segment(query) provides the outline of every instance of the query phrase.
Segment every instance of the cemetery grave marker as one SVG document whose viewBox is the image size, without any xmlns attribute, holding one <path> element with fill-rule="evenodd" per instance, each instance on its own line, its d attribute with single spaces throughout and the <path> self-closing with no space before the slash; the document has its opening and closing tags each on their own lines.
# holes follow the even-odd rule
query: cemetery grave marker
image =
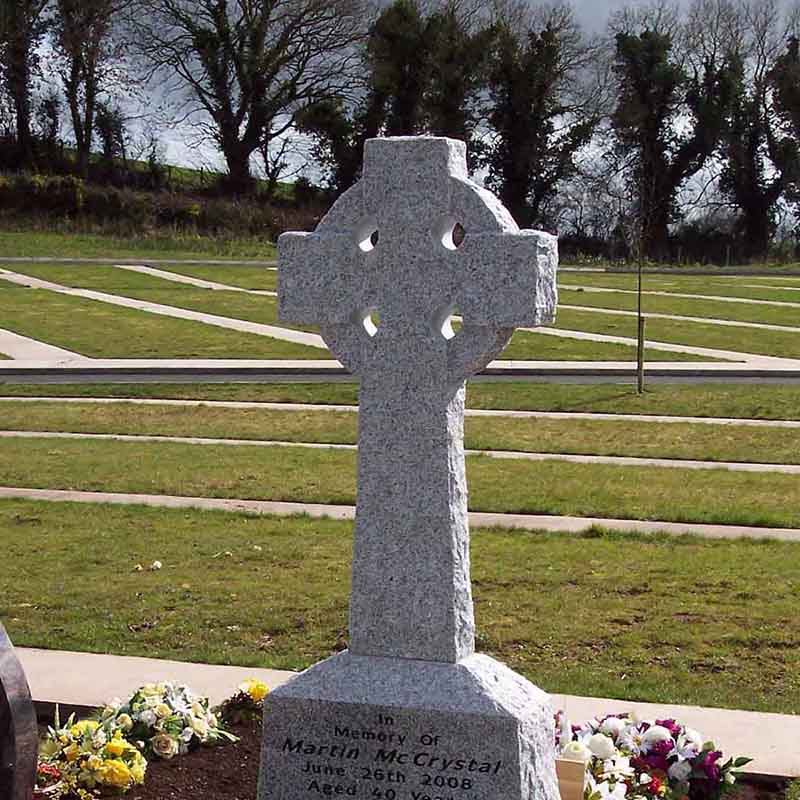
<svg viewBox="0 0 800 800">
<path fill-rule="evenodd" d="M 24 672 L 2 623 L 0 623 L 0 799 L 5 800 L 31 800 L 35 783 L 38 754 L 38 732 L 36 715 Z"/>
<path fill-rule="evenodd" d="M 552 235 L 520 229 L 495 197 L 468 180 L 464 143 L 436 137 L 399 137 L 366 142 L 363 179 L 339 199 L 313 233 L 287 233 L 279 238 L 278 295 L 281 320 L 317 325 L 334 355 L 360 379 L 358 491 L 350 611 L 350 649 L 313 667 L 267 697 L 259 800 L 302 800 L 322 794 L 391 800 L 534 800 L 556 800 L 554 723 L 547 695 L 503 665 L 474 651 L 474 618 L 470 583 L 467 499 L 463 439 L 465 380 L 500 354 L 516 328 L 551 322 L 556 306 L 557 244 Z M 449 322 L 456 312 L 464 321 L 457 335 Z M 463 227 L 463 241 L 453 234 Z"/>
</svg>

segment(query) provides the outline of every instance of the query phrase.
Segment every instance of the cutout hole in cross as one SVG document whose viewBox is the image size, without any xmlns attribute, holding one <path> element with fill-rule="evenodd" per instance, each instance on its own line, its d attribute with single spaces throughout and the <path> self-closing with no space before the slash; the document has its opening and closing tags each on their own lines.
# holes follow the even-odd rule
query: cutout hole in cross
<svg viewBox="0 0 800 800">
<path fill-rule="evenodd" d="M 379 241 L 379 233 L 375 219 L 368 219 L 359 225 L 356 232 L 356 239 L 359 248 L 362 252 L 367 253 L 375 249 Z"/>
<path fill-rule="evenodd" d="M 454 216 L 445 216 L 439 220 L 434 229 L 434 238 L 443 246 L 447 249 L 453 251 L 458 249 L 463 242 L 466 234 L 464 227 Z"/>
<path fill-rule="evenodd" d="M 376 309 L 372 308 L 373 309 L 368 309 L 361 314 L 362 319 L 361 322 L 364 329 L 368 336 L 373 337 L 376 335 L 380 322 L 380 317 Z"/>
<path fill-rule="evenodd" d="M 462 314 L 453 306 L 447 306 L 441 313 L 435 321 L 434 325 L 437 332 L 439 334 L 448 340 L 454 339 L 462 329 L 463 323 Z"/>
</svg>

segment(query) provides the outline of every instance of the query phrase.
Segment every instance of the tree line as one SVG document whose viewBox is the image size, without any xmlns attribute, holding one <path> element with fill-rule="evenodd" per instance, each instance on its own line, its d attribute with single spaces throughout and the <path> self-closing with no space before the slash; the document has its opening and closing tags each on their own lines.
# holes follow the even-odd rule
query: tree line
<svg viewBox="0 0 800 800">
<path fill-rule="evenodd" d="M 400 0 L 374 7 L 366 0 L 0 0 L 0 64 L 6 125 L 3 162 L 43 171 L 65 119 L 75 151 L 74 170 L 86 178 L 93 151 L 112 159 L 126 148 L 124 97 L 129 92 L 151 107 L 164 106 L 198 138 L 213 142 L 227 163 L 226 192 L 270 198 L 282 177 L 298 165 L 310 164 L 330 201 L 359 180 L 363 143 L 369 137 L 428 133 L 465 139 L 470 169 L 499 195 L 521 226 L 555 230 L 583 252 L 665 259 L 698 253 L 736 260 L 765 257 L 780 231 L 800 233 L 800 4 L 786 9 L 775 0 L 691 0 L 686 10 L 668 0 L 649 0 L 612 13 L 602 34 L 583 30 L 568 2 L 536 4 L 507 0 Z M 264 180 L 254 181 L 256 163 Z"/>
</svg>

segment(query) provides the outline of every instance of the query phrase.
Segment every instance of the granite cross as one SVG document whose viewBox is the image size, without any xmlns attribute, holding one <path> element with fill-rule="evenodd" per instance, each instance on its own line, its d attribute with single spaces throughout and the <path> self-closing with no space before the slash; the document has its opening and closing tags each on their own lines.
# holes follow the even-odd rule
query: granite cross
<svg viewBox="0 0 800 800">
<path fill-rule="evenodd" d="M 4 800 L 32 800 L 35 782 L 38 748 L 38 731 L 36 717 L 27 682 L 21 665 L 15 654 L 11 643 L 2 624 L 0 624 L 0 797 Z"/>
<path fill-rule="evenodd" d="M 302 324 L 317 324 L 332 353 L 360 379 L 358 490 L 350 615 L 350 651 L 353 655 L 394 657 L 456 663 L 474 652 L 474 618 L 470 584 L 467 502 L 463 440 L 465 380 L 495 358 L 508 343 L 515 327 L 551 322 L 555 311 L 557 248 L 554 236 L 520 229 L 497 199 L 468 179 L 464 142 L 434 137 L 399 137 L 367 141 L 362 180 L 339 199 L 313 233 L 286 233 L 279 238 L 278 294 L 280 319 Z M 457 314 L 464 323 L 454 334 L 450 321 Z"/>
</svg>

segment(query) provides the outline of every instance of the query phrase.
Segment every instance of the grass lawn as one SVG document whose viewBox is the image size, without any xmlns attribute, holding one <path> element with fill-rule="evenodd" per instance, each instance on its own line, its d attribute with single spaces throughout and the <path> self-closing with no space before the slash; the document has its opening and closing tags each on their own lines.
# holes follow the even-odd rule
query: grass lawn
<svg viewBox="0 0 800 800">
<path fill-rule="evenodd" d="M 39 264 L 26 265 L 9 265 L 13 271 L 72 287 L 102 291 L 127 297 L 238 319 L 310 331 L 317 330 L 312 326 L 296 326 L 278 321 L 276 298 L 192 287 L 144 274 L 116 269 L 112 266 Z M 522 331 L 516 334 L 502 357 L 506 359 L 537 360 L 586 360 L 635 361 L 635 348 L 629 346 L 576 340 Z M 646 359 L 653 361 L 697 361 L 696 357 L 675 353 L 647 350 Z"/>
<path fill-rule="evenodd" d="M 259 239 L 223 239 L 202 236 L 159 234 L 123 238 L 96 234 L 65 233 L 34 230 L 10 231 L 0 231 L 0 257 L 24 257 L 93 258 L 112 259 L 117 258 L 184 259 L 219 258 L 271 260 L 275 258 L 275 244 Z"/>
<path fill-rule="evenodd" d="M 703 318 L 710 318 L 753 323 L 770 324 L 797 327 L 800 335 L 800 308 L 790 308 L 715 301 L 692 300 L 681 298 L 672 298 L 660 296 L 643 295 L 643 312 Z M 559 302 L 563 305 L 567 305 L 636 311 L 638 298 L 633 294 L 617 294 L 559 290 Z M 800 293 L 796 299 L 800 302 Z"/>
<path fill-rule="evenodd" d="M 800 334 L 787 332 L 748 328 L 736 328 L 711 324 L 667 320 L 649 318 L 646 327 L 646 340 L 670 343 L 789 358 L 800 358 Z M 633 316 L 608 315 L 589 311 L 559 310 L 556 327 L 569 330 L 576 330 L 607 335 L 636 337 L 637 319 Z"/>
<path fill-rule="evenodd" d="M 268 267 L 248 265 L 204 265 L 170 264 L 158 268 L 170 272 L 247 289 L 276 291 L 277 283 L 277 271 Z"/>
<path fill-rule="evenodd" d="M 769 279 L 762 276 L 720 278 L 707 276 L 644 275 L 643 290 L 687 294 L 692 294 L 792 302 L 800 302 L 800 292 L 779 288 L 796 286 L 800 291 L 800 279 L 784 278 Z M 587 274 L 561 273 L 558 279 L 559 285 L 563 291 L 570 291 L 569 287 L 597 287 L 623 289 L 634 291 L 638 288 L 636 275 L 618 275 L 598 273 Z M 682 300 L 676 297 L 673 302 L 677 303 Z"/>
<path fill-rule="evenodd" d="M 472 560 L 479 649 L 502 659 L 550 692 L 800 713 L 800 617 L 795 613 L 800 593 L 800 562 L 795 544 L 591 534 L 582 537 L 479 530 L 472 535 Z M 6 569 L 0 571 L 0 613 L 17 645 L 281 668 L 303 668 L 333 653 L 339 635 L 346 630 L 351 554 L 351 527 L 348 523 L 300 518 L 276 518 L 130 507 L 95 506 L 90 514 L 82 505 L 1 501 L 0 532 Z M 133 572 L 135 563 L 147 565 L 158 558 L 164 565 L 161 571 Z"/>
<path fill-rule="evenodd" d="M 638 395 L 633 387 L 626 385 L 539 384 L 528 382 L 476 381 L 469 384 L 467 392 L 467 406 L 471 408 L 595 413 L 642 414 L 658 414 L 682 416 L 768 419 L 800 419 L 800 385 L 766 385 L 732 384 L 684 385 L 654 384 L 642 395 Z M 0 395 L 23 397 L 96 397 L 185 399 L 219 401 L 289 402 L 331 404 L 357 404 L 359 386 L 355 383 L 325 383 L 125 384 L 0 384 Z"/>
<path fill-rule="evenodd" d="M 796 464 L 800 463 L 800 430 L 789 429 L 623 421 L 527 419 L 468 417 L 465 423 L 467 447 L 471 449 L 609 455 Z M 0 426 L 5 430 L 28 431 L 58 431 L 107 434 L 135 434 L 333 443 L 355 443 L 357 439 L 357 414 L 345 412 L 300 411 L 122 404 L 67 404 L 53 403 L 3 403 L 0 407 Z"/>
<path fill-rule="evenodd" d="M 0 440 L 0 486 L 142 493 L 341 504 L 355 503 L 356 453 L 352 451 L 167 443 L 22 439 Z M 800 528 L 800 481 L 793 475 L 738 473 L 723 470 L 693 471 L 687 469 L 571 464 L 563 462 L 533 462 L 474 456 L 467 459 L 472 511 L 589 516 Z"/>
<path fill-rule="evenodd" d="M 0 316 L 6 329 L 95 358 L 190 358 L 315 359 L 327 357 L 327 351 L 270 338 L 135 310 L 43 290 L 29 289 L 0 280 Z"/>
</svg>

